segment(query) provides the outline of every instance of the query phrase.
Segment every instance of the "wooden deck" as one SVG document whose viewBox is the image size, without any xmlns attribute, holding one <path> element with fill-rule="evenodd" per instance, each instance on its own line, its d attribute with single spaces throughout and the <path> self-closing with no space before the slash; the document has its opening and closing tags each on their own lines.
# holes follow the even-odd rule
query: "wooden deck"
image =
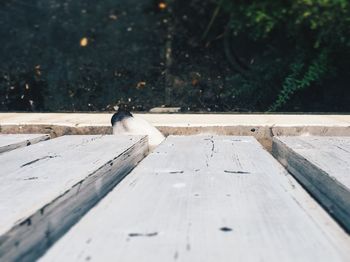
<svg viewBox="0 0 350 262">
<path fill-rule="evenodd" d="M 131 170 L 144 156 L 148 149 L 146 137 L 89 136 L 65 136 L 8 152 L 0 155 L 0 176 L 1 180 L 0 189 L 0 260 L 5 261 L 19 259 L 29 261 L 33 260 L 44 251 Z"/>
<path fill-rule="evenodd" d="M 273 153 L 276 157 L 327 209 L 338 221 L 344 225 L 348 232 L 350 232 L 350 137 L 279 137 L 274 139 Z"/>
<path fill-rule="evenodd" d="M 65 136 L 37 143 L 0 154 L 0 251 L 0 261 L 125 261 L 350 261 L 350 238 L 348 231 L 350 156 L 349 144 L 350 138 L 290 137 L 275 138 L 272 157 L 252 136 L 169 136 L 163 143 L 147 156 L 147 137 L 97 136 Z M 21 138 L 21 142 L 29 140 L 29 136 Z"/>
</svg>

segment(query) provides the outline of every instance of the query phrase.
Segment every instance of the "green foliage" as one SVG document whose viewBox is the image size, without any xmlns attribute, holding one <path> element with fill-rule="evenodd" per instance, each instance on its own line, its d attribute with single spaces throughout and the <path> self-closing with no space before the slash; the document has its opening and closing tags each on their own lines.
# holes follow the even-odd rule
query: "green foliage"
<svg viewBox="0 0 350 262">
<path fill-rule="evenodd" d="M 290 65 L 290 69 L 291 73 L 285 78 L 282 87 L 282 89 L 279 94 L 277 99 L 274 104 L 270 107 L 269 111 L 275 111 L 284 105 L 289 99 L 296 91 L 310 87 L 314 83 L 321 80 L 325 74 L 327 70 L 327 57 L 326 53 L 321 53 L 308 67 L 306 71 L 303 74 L 304 65 L 302 61 L 298 60 Z"/>
<path fill-rule="evenodd" d="M 259 96 L 259 101 L 250 107 L 257 109 L 275 111 L 288 107 L 288 103 L 293 99 L 294 95 L 308 89 L 322 86 L 331 78 L 340 78 L 345 76 L 337 72 L 343 71 L 347 64 L 346 60 L 350 60 L 350 4 L 348 0 L 291 0 L 287 1 L 277 0 L 254 0 L 250 1 L 236 0 L 225 0 L 218 2 L 220 8 L 230 15 L 229 24 L 231 37 L 231 46 L 235 52 L 243 61 L 248 58 L 256 63 L 250 63 L 249 68 L 240 81 L 242 85 L 234 87 L 239 90 L 249 88 L 250 92 L 246 90 L 235 91 L 241 96 L 238 100 L 252 101 Z M 250 43 L 254 43 L 255 47 L 250 47 Z M 244 52 L 249 54 L 244 58 Z"/>
</svg>

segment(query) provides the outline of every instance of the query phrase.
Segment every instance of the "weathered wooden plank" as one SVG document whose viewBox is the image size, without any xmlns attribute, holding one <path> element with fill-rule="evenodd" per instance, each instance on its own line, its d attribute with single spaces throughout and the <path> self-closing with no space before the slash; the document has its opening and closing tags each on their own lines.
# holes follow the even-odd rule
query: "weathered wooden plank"
<svg viewBox="0 0 350 262">
<path fill-rule="evenodd" d="M 31 261 L 35 259 L 117 183 L 144 157 L 148 150 L 147 137 L 109 136 L 65 136 L 33 145 L 29 147 L 19 149 L 0 155 L 0 242 L 0 261 L 10 261 L 14 260 Z"/>
<path fill-rule="evenodd" d="M 306 137 L 275 137 L 273 143 L 273 153 L 278 160 L 315 196 L 336 219 L 344 226 L 346 230 L 350 232 L 350 137 Z"/>
<path fill-rule="evenodd" d="M 187 136 L 183 137 L 170 137 L 146 158 L 110 193 L 49 250 L 39 261 L 231 261 L 349 261 L 350 247 L 349 237 L 295 181 L 269 153 L 265 151 L 255 139 L 248 137 Z"/>
<path fill-rule="evenodd" d="M 46 134 L 0 134 L 0 153 L 13 150 L 14 149 L 23 147 L 40 142 L 41 141 L 47 140 L 51 137 L 50 136 Z"/>
</svg>

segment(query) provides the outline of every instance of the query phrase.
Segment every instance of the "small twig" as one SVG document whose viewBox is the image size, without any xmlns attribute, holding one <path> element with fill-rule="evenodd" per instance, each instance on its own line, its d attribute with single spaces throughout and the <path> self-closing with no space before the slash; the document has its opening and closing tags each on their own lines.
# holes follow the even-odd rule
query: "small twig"
<svg viewBox="0 0 350 262">
<path fill-rule="evenodd" d="M 214 11 L 210 21 L 207 27 L 206 28 L 206 29 L 201 38 L 203 40 L 205 39 L 209 32 L 219 13 L 224 0 L 221 0 L 218 5 Z"/>
</svg>

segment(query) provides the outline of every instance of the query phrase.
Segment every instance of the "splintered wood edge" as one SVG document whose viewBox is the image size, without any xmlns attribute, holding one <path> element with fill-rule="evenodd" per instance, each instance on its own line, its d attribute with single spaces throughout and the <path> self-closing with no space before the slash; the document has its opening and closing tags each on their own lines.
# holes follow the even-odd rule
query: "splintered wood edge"
<svg viewBox="0 0 350 262">
<path fill-rule="evenodd" d="M 39 257 L 72 226 L 102 198 L 128 174 L 148 153 L 148 138 L 145 136 L 126 150 L 91 173 L 83 180 L 79 182 L 52 201 L 44 206 L 29 217 L 23 221 L 17 221 L 16 225 L 4 235 L 0 236 L 0 259 L 6 261 L 20 260 L 29 261 L 34 261 Z M 100 186 L 98 193 L 95 188 L 97 184 Z"/>
<path fill-rule="evenodd" d="M 50 139 L 50 135 L 48 134 L 38 134 L 38 136 L 36 137 L 26 139 L 24 136 L 23 139 L 24 140 L 17 142 L 7 145 L 3 146 L 0 146 L 0 153 L 8 152 L 9 151 L 19 148 L 25 147 L 43 141 Z"/>
</svg>

